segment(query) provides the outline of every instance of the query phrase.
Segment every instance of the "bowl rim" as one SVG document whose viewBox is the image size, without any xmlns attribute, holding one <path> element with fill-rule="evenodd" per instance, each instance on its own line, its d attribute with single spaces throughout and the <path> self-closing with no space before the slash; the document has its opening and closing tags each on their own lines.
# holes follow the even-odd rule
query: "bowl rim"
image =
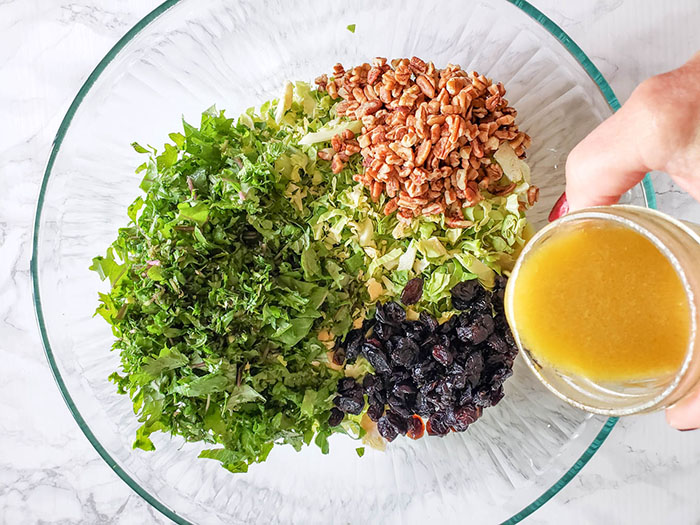
<svg viewBox="0 0 700 525">
<path fill-rule="evenodd" d="M 183 518 L 142 487 L 128 474 L 101 444 L 81 414 L 71 396 L 61 375 L 49 340 L 41 302 L 38 262 L 39 227 L 49 179 L 63 140 L 78 109 L 96 81 L 127 44 L 152 22 L 183 0 L 165 0 L 142 18 L 120 38 L 100 61 L 81 86 L 71 103 L 57 130 L 45 168 L 38 196 L 33 225 L 32 242 L 32 253 L 30 266 L 35 316 L 46 358 L 55 381 L 64 400 L 80 429 L 97 452 L 107 464 L 125 483 L 148 503 L 168 518 L 181 525 L 190 525 L 189 521 Z M 620 103 L 608 82 L 586 54 L 557 24 L 526 0 L 503 0 L 519 9 L 539 24 L 565 48 L 594 82 L 612 110 L 617 111 L 620 107 Z M 605 441 L 619 419 L 611 416 L 604 424 L 589 446 L 565 473 L 536 499 L 503 523 L 508 525 L 518 523 L 541 507 L 567 485 L 582 469 Z M 655 191 L 648 173 L 640 185 L 647 208 L 656 209 Z"/>
</svg>

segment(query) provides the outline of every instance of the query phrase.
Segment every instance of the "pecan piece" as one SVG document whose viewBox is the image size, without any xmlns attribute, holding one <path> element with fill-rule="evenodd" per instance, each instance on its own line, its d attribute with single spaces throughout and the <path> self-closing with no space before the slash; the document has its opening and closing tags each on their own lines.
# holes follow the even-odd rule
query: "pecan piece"
<svg viewBox="0 0 700 525">
<path fill-rule="evenodd" d="M 425 75 L 420 74 L 416 79 L 416 84 L 420 89 L 423 94 L 427 97 L 432 99 L 435 95 L 435 88 L 429 78 Z"/>
<path fill-rule="evenodd" d="M 357 114 L 359 117 L 363 117 L 367 115 L 371 115 L 377 112 L 382 106 L 382 102 L 379 100 L 370 100 L 360 105 Z"/>
<path fill-rule="evenodd" d="M 430 152 L 431 148 L 431 141 L 426 139 L 421 144 L 418 148 L 416 152 L 415 161 L 416 166 L 422 166 L 426 160 Z"/>
<path fill-rule="evenodd" d="M 343 162 L 340 158 L 338 154 L 337 154 L 333 156 L 331 165 L 331 169 L 334 174 L 337 174 L 341 172 L 344 167 L 344 163 Z"/>
</svg>

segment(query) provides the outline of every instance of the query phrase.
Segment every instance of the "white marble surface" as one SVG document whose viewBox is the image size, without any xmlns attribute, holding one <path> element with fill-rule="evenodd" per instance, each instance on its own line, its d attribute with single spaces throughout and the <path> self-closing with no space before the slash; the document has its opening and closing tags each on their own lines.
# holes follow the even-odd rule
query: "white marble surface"
<svg viewBox="0 0 700 525">
<path fill-rule="evenodd" d="M 0 0 L 0 523 L 15 524 L 44 523 L 167 523 L 166 519 L 132 492 L 100 459 L 79 430 L 58 393 L 46 363 L 35 326 L 31 300 L 29 268 L 31 229 L 35 198 L 50 144 L 68 104 L 95 64 L 126 31 L 159 2 L 151 0 Z M 622 420 L 597 455 L 563 491 L 528 520 L 532 523 L 700 523 L 700 431 L 680 433 L 665 426 L 662 414 Z M 664 3 L 653 0 L 596 0 L 560 2 L 553 0 L 537 0 L 533 3 L 560 24 L 601 69 L 622 101 L 643 78 L 676 67 L 700 47 L 700 5 L 697 0 L 679 0 Z M 656 179 L 660 208 L 677 216 L 700 222 L 700 207 L 663 177 Z"/>
</svg>

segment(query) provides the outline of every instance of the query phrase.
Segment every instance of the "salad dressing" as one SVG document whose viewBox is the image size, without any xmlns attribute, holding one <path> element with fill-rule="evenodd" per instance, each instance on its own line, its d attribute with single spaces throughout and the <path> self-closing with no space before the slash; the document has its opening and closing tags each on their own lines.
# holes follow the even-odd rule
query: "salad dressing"
<svg viewBox="0 0 700 525">
<path fill-rule="evenodd" d="M 517 286 L 510 287 L 508 292 L 513 294 L 513 315 L 523 343 L 537 360 L 565 372 L 577 374 L 595 381 L 622 381 L 651 379 L 676 372 L 681 366 L 689 344 L 691 316 L 689 305 L 682 281 L 671 263 L 651 241 L 630 228 L 606 223 L 573 228 L 562 228 L 530 255 L 520 269 Z"/>
</svg>

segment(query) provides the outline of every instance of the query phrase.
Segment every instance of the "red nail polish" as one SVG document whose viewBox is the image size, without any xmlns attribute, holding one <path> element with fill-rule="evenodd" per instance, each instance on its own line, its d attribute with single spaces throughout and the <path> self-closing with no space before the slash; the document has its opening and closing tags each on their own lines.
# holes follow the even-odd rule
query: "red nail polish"
<svg viewBox="0 0 700 525">
<path fill-rule="evenodd" d="M 569 212 L 569 205 L 566 197 L 566 193 L 564 192 L 557 201 L 550 212 L 548 219 L 550 223 L 551 222 L 565 215 Z"/>
</svg>

